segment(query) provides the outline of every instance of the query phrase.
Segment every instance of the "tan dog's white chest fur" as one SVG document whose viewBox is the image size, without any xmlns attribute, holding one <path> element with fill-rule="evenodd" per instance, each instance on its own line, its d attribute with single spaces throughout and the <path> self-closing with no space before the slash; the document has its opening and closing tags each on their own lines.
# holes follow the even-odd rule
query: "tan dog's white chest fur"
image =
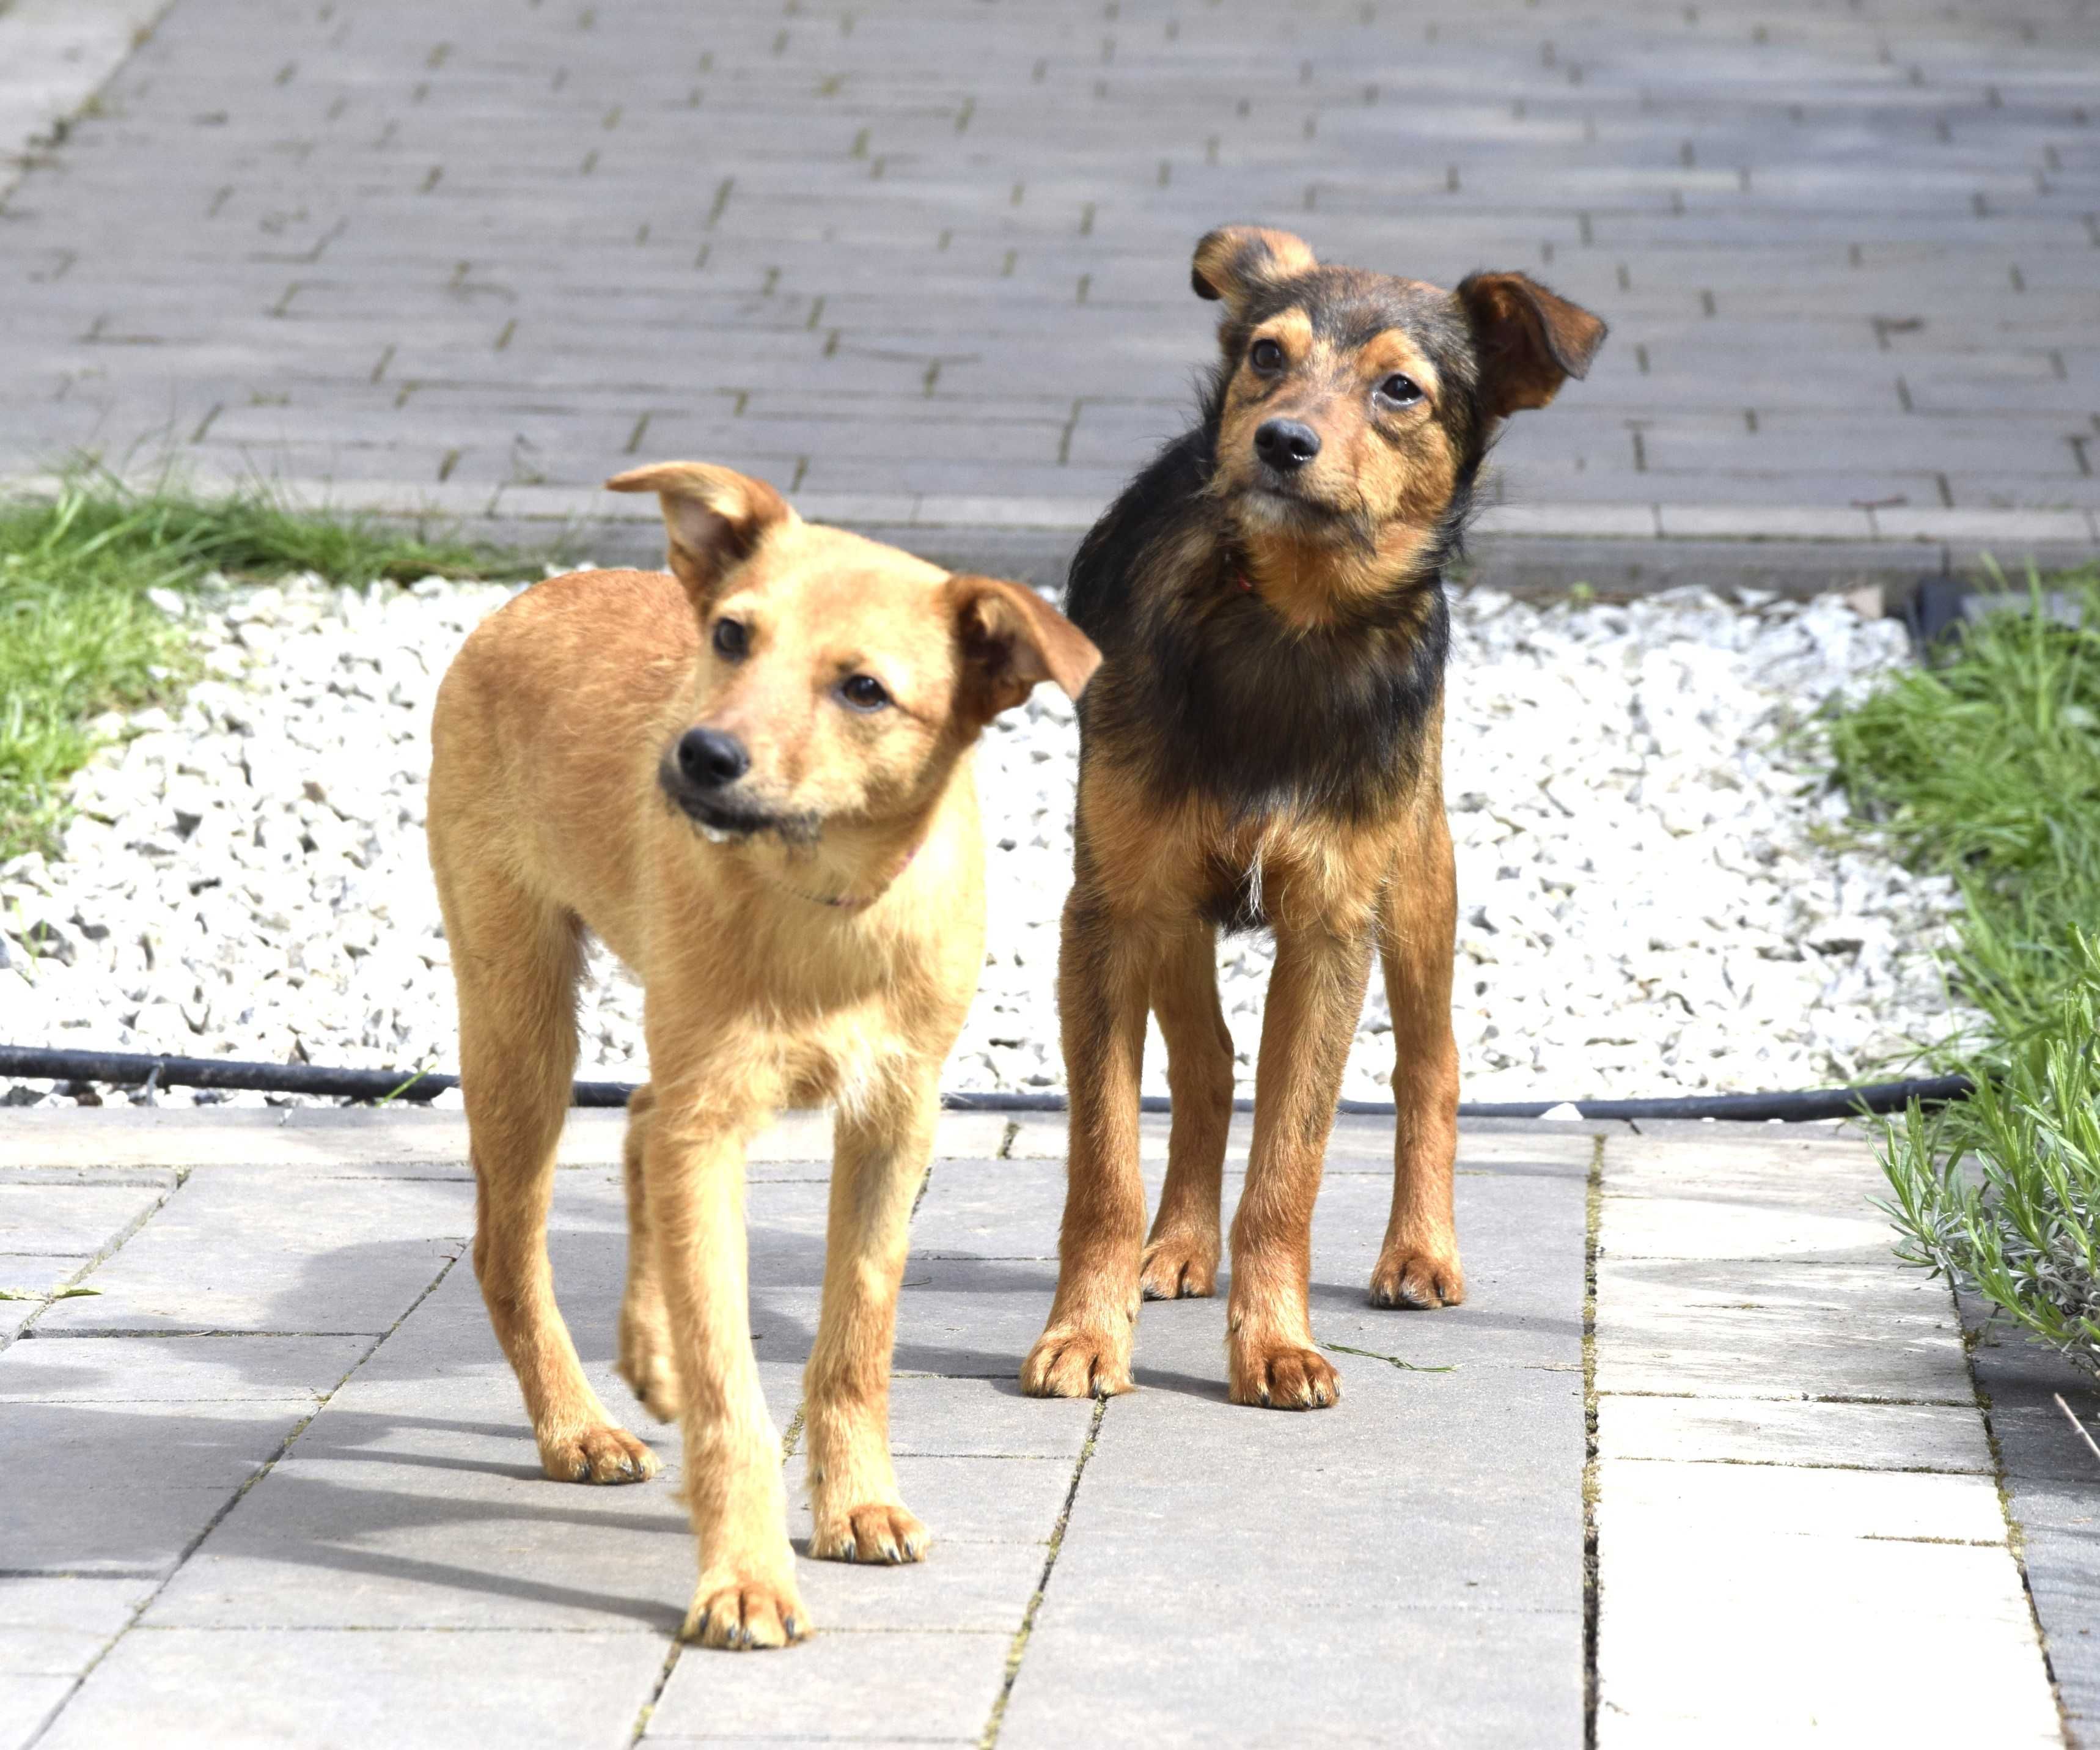
<svg viewBox="0 0 2100 1750">
<path fill-rule="evenodd" d="M 647 1447 L 615 1424 L 585 1380 L 554 1300 L 545 1242 L 554 1156 L 576 1058 L 574 993 L 585 931 L 596 932 L 642 981 L 651 1081 L 632 1098 L 624 1159 L 631 1238 L 619 1369 L 653 1414 L 683 1419 L 686 1487 L 702 1570 L 685 1632 L 717 1646 L 779 1646 L 805 1633 L 786 1533 L 780 1458 L 751 1350 L 743 1200 L 744 1144 L 783 1106 L 829 1102 L 837 1111 L 825 1288 L 804 1411 L 817 1557 L 915 1561 L 928 1537 L 898 1497 L 887 1447 L 887 1378 L 910 1208 L 930 1153 L 940 1073 L 974 992 L 983 950 L 982 855 L 971 750 L 985 723 L 1048 678 L 1076 696 L 1099 659 L 1090 642 L 1022 586 L 949 574 L 892 548 L 801 522 L 769 486 L 720 468 L 673 463 L 620 476 L 615 488 L 660 493 L 675 572 L 598 572 L 550 580 L 520 596 L 472 634 L 442 685 L 435 722 L 428 831 L 460 997 L 462 1074 L 478 1193 L 474 1262 L 496 1335 L 518 1375 L 547 1474 L 573 1481 L 642 1481 L 656 1468 Z"/>
</svg>

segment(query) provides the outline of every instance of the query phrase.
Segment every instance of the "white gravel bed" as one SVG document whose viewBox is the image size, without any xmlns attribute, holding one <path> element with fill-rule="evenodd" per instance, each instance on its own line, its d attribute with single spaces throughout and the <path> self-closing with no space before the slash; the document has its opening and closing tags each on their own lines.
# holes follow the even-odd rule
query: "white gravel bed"
<svg viewBox="0 0 2100 1750">
<path fill-rule="evenodd" d="M 1952 890 L 1839 841 L 1844 798 L 1819 789 L 1814 710 L 1905 658 L 1900 627 L 1862 619 L 1841 599 L 1729 603 L 1692 590 L 1627 605 L 1529 606 L 1485 589 L 1458 597 L 1445 749 L 1462 911 L 1454 1009 L 1468 1098 L 1516 1099 L 1811 1087 L 1857 1078 L 1948 1027 L 1935 952 L 1946 943 Z M 421 833 L 435 686 L 465 633 L 510 592 L 435 580 L 363 593 L 302 580 L 164 605 L 192 617 L 210 672 L 179 709 L 105 718 L 106 747 L 77 776 L 61 856 L 19 858 L 0 868 L 0 1037 L 12 1043 L 373 1067 L 454 1066 L 454 996 Z M 952 1089 L 1060 1089 L 1054 1005 L 1057 919 L 1067 885 L 1076 735 L 1069 705 L 1048 687 L 988 734 L 981 763 L 992 924 L 982 989 L 946 1079 Z M 602 955 L 583 1006 L 581 1073 L 641 1080 L 640 992 Z M 1270 944 L 1252 935 L 1221 943 L 1221 987 L 1249 1094 Z M 1344 1092 L 1386 1098 L 1391 1030 L 1375 975 Z M 50 1083 L 15 1082 L 4 1097 L 20 1104 L 46 1096 Z M 1148 1089 L 1165 1091 L 1156 1036 L 1145 1069 Z M 163 1100 L 262 1098 L 163 1091 Z"/>
</svg>

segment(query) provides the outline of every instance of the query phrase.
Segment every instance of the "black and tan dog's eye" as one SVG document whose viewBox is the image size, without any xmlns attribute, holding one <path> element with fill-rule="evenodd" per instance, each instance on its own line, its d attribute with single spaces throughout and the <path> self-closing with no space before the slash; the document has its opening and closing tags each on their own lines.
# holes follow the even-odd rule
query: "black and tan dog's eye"
<svg viewBox="0 0 2100 1750">
<path fill-rule="evenodd" d="M 862 674 L 850 676 L 841 683 L 838 690 L 840 698 L 852 709 L 862 712 L 871 712 L 880 709 L 890 703 L 889 696 L 879 681 L 871 675 Z"/>
<path fill-rule="evenodd" d="M 1285 361 L 1283 349 L 1277 341 L 1265 338 L 1255 341 L 1250 351 L 1249 360 L 1254 369 L 1264 373 L 1272 373 L 1282 369 Z"/>
<path fill-rule="evenodd" d="M 1383 379 L 1378 387 L 1376 392 L 1381 400 L 1395 406 L 1406 406 L 1423 399 L 1423 391 L 1411 378 L 1404 374 L 1396 373 Z"/>
<path fill-rule="evenodd" d="M 712 645 L 717 654 L 730 662 L 741 661 L 748 652 L 749 641 L 748 629 L 743 623 L 731 619 L 724 618 L 717 621 L 712 633 Z"/>
</svg>

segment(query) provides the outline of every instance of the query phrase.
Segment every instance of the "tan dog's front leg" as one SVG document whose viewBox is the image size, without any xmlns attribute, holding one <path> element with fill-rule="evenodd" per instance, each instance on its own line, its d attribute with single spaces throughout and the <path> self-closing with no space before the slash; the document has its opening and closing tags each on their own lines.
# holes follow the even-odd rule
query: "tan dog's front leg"
<svg viewBox="0 0 2100 1750">
<path fill-rule="evenodd" d="M 655 1096 L 646 1083 L 629 1097 L 624 1160 L 629 1234 L 628 1279 L 620 1316 L 617 1371 L 648 1412 L 661 1422 L 676 1420 L 682 1412 L 684 1399 L 677 1376 L 653 1227 L 650 1219 L 645 1164 L 648 1131 Z"/>
<path fill-rule="evenodd" d="M 1378 936 L 1391 1011 L 1396 1060 L 1392 1083 L 1396 1106 L 1395 1172 L 1390 1221 L 1370 1283 L 1370 1303 L 1384 1307 L 1433 1308 L 1460 1303 L 1465 1293 L 1454 1217 L 1453 1182 L 1459 1081 L 1458 1053 L 1450 1019 L 1456 907 L 1453 847 L 1441 808 L 1432 806 L 1413 842 L 1403 847 L 1381 899 Z"/>
<path fill-rule="evenodd" d="M 1371 946 L 1368 918 L 1360 932 L 1338 935 L 1322 920 L 1277 927 L 1277 957 L 1267 996 L 1256 1087 L 1255 1134 L 1246 1185 L 1232 1230 L 1233 1271 L 1228 1309 L 1229 1396 L 1235 1403 L 1281 1408 L 1325 1408 L 1340 1396 L 1335 1370 L 1313 1346 L 1308 1310 L 1312 1217 L 1346 1060 L 1367 986 Z"/>
<path fill-rule="evenodd" d="M 1149 942 L 1139 929 L 1115 917 L 1089 875 L 1082 873 L 1065 907 L 1060 964 L 1060 1008 L 1070 1101 L 1067 1198 L 1061 1230 L 1059 1279 L 1048 1323 L 1022 1366 L 1023 1390 L 1035 1396 L 1106 1396 L 1128 1391 L 1145 1226 L 1145 1195 L 1139 1161 L 1140 1084 L 1150 959 Z"/>
<path fill-rule="evenodd" d="M 678 1378 L 683 1388 L 684 1490 L 699 1548 L 700 1576 L 682 1633 L 715 1647 L 777 1646 L 803 1637 L 809 1627 L 799 1599 L 788 1534 L 781 1445 L 765 1407 L 749 1328 L 748 1242 L 743 1213 L 744 1129 L 695 1116 L 674 1118 L 660 1098 L 645 1138 L 643 1176 Z"/>
<path fill-rule="evenodd" d="M 835 1122 L 835 1158 L 830 1194 L 824 1286 L 817 1341 L 805 1372 L 805 1436 L 814 1527 L 810 1551 L 813 1557 L 871 1562 L 909 1562 L 921 1559 L 929 1540 L 926 1528 L 903 1505 L 897 1487 L 888 1443 L 889 1388 L 898 1291 L 907 1255 L 911 1208 L 930 1157 L 939 1102 L 934 1074 L 913 1087 L 892 1090 L 887 1103 L 866 1114 L 840 1111 Z"/>
</svg>

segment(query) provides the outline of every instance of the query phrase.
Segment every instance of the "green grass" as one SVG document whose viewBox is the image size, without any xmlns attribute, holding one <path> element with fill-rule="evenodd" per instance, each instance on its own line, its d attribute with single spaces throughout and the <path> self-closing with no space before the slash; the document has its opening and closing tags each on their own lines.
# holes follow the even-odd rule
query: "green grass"
<svg viewBox="0 0 2100 1750">
<path fill-rule="evenodd" d="M 2051 619 L 2033 577 L 2027 605 L 1976 625 L 1943 661 L 1898 677 L 1831 724 L 1837 767 L 1857 809 L 1914 868 L 1952 875 L 1963 898 L 1957 945 L 1947 967 L 1954 992 L 1982 1014 L 1981 1025 L 1930 1053 L 1941 1067 L 1964 1069 L 1979 1081 L 1978 1098 L 1926 1120 L 1915 1110 L 1885 1126 L 1882 1152 L 1902 1257 L 1975 1291 L 2021 1328 L 2100 1377 L 2100 1068 L 2094 1058 L 2100 990 L 2100 571 L 2053 580 L 2083 611 L 2077 628 Z"/>
<path fill-rule="evenodd" d="M 258 580 L 308 570 L 352 586 L 428 576 L 516 576 L 532 568 L 528 558 L 452 539 L 431 539 L 368 521 L 289 511 L 258 493 L 209 501 L 170 491 L 138 493 L 90 477 L 68 481 L 54 502 L 0 502 L 0 861 L 29 848 L 48 848 L 63 820 L 63 785 L 94 749 L 89 724 L 99 712 L 174 700 L 196 669 L 179 624 L 148 597 L 157 588 L 188 594 L 213 572 Z"/>
</svg>

